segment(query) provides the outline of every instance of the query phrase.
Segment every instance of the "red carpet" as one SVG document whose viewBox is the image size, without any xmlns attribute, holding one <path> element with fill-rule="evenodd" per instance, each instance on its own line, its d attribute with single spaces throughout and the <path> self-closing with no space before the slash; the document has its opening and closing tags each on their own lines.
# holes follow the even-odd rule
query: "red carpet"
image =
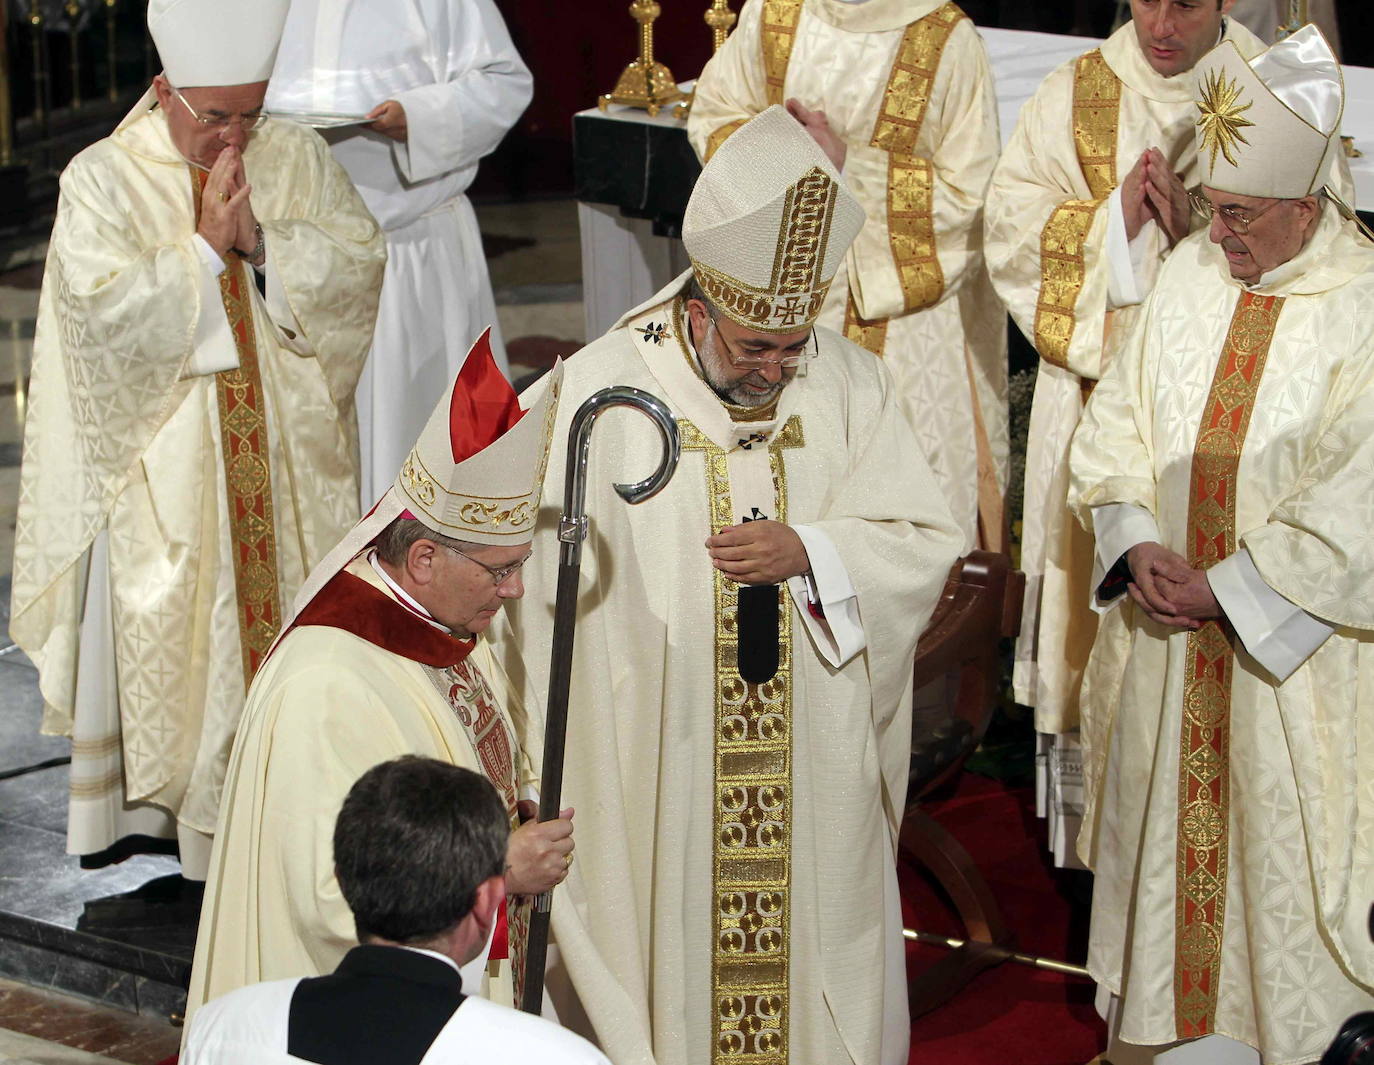
<svg viewBox="0 0 1374 1065">
<path fill-rule="evenodd" d="M 916 1065 L 1082 1065 L 1097 1056 L 1105 1042 L 1105 1027 L 1092 1006 L 1094 986 L 1090 981 L 1008 962 L 979 974 L 951 1001 L 913 1022 L 910 1062 Z M 1087 905 L 1071 898 L 1076 876 L 1055 868 L 1043 846 L 1044 828 L 1035 818 L 1032 788 L 1009 788 L 996 781 L 964 772 L 951 796 L 928 803 L 924 809 L 967 849 L 988 882 L 1021 951 L 1082 964 L 1086 950 Z M 922 876 L 903 870 L 901 876 L 906 927 L 956 937 L 963 935 L 954 912 Z M 912 973 L 945 953 L 941 948 L 912 943 L 908 948 L 908 967 Z"/>
</svg>

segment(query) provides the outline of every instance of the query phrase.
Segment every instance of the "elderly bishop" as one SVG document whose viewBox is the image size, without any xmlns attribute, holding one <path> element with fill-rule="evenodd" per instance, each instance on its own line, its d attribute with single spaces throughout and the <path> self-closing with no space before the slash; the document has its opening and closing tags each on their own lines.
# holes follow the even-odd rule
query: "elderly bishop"
<svg viewBox="0 0 1374 1065">
<path fill-rule="evenodd" d="M 203 879 L 225 766 L 247 688 L 307 572 L 357 518 L 353 391 L 372 333 L 385 255 L 378 228 L 321 138 L 300 126 L 263 119 L 261 108 L 286 8 L 286 0 L 152 0 L 147 23 L 166 69 L 112 135 L 79 154 L 63 174 L 38 315 L 17 527 L 11 632 L 39 668 L 46 731 L 73 737 L 68 849 L 96 864 L 123 856 L 126 838 L 168 837 L 179 847 L 185 875 Z"/>
<path fill-rule="evenodd" d="M 657 446 L 655 430 L 635 412 L 606 411 L 593 440 L 587 487 L 591 530 L 583 554 L 564 795 L 578 809 L 584 846 L 551 911 L 554 936 L 595 1034 L 613 1062 L 683 1065 L 741 1060 L 872 1065 L 906 1062 L 909 1031 L 894 854 L 908 775 L 913 651 L 963 541 L 901 410 L 900 398 L 882 361 L 815 321 L 863 214 L 828 158 L 786 110 L 772 106 L 736 131 L 707 162 L 687 206 L 683 235 L 693 267 L 569 361 L 526 601 L 511 613 L 499 650 L 513 683 L 527 685 L 527 706 L 544 703 L 556 581 L 555 560 L 568 420 L 578 403 L 605 385 L 629 384 L 662 397 L 679 422 L 684 452 L 673 481 L 658 495 L 632 508 L 617 498 L 612 482 L 631 480 Z"/>
<path fill-rule="evenodd" d="M 1095 603 L 1103 614 L 1082 687 L 1087 809 L 1078 851 L 1095 872 L 1088 966 L 1114 1004 L 1110 1061 L 1134 1061 L 1168 1052 L 1168 1062 L 1315 1062 L 1347 1015 L 1374 1006 L 1374 949 L 1367 924 L 1374 873 L 1374 669 L 1368 655 L 1374 632 L 1374 554 L 1369 503 L 1374 464 L 1374 250 L 1331 192 L 1343 102 L 1341 71 L 1318 31 L 1308 27 L 1250 61 L 1228 41 L 1199 62 L 1195 115 L 1201 189 L 1195 202 L 1211 226 L 1183 240 L 1165 262 L 1133 332 L 1089 400 L 1071 447 L 1070 505 L 1096 538 Z"/>
</svg>

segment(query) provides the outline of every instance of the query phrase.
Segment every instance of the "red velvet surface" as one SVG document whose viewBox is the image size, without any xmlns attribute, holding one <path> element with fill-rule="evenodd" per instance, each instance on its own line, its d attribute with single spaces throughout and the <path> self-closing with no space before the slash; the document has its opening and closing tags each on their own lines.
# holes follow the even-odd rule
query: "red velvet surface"
<svg viewBox="0 0 1374 1065">
<path fill-rule="evenodd" d="M 1093 1008 L 1094 985 L 1089 981 L 1008 962 L 977 975 L 955 998 L 912 1023 L 911 1065 L 1079 1065 L 1091 1061 L 1105 1043 L 1105 1027 Z M 928 803 L 924 809 L 969 851 L 1000 905 L 1005 922 L 1017 936 L 1018 950 L 1082 964 L 1086 951 L 1087 904 L 1070 899 L 1073 876 L 1055 868 L 1043 846 L 1044 825 L 1035 818 L 1032 788 L 1008 788 L 995 780 L 964 773 L 950 797 Z M 925 877 L 903 868 L 900 872 L 905 927 L 961 938 L 963 934 L 954 912 Z M 946 953 L 942 948 L 910 943 L 907 955 L 908 971 L 914 974 Z"/>
</svg>

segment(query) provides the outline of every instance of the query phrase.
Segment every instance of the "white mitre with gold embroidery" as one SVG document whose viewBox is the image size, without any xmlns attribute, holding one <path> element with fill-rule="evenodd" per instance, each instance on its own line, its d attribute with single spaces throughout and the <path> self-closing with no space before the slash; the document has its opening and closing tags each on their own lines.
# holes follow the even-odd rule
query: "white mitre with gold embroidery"
<svg viewBox="0 0 1374 1065">
<path fill-rule="evenodd" d="M 790 333 L 807 329 L 818 316 L 830 284 L 848 248 L 861 229 L 866 216 L 828 158 L 804 128 L 782 106 L 773 105 L 754 117 L 726 140 L 706 164 L 695 185 L 684 216 L 682 238 L 700 287 L 725 315 L 746 328 L 764 333 Z"/>
<path fill-rule="evenodd" d="M 293 606 L 293 619 L 329 581 L 398 517 L 414 518 L 432 530 L 452 539 L 486 545 L 519 545 L 531 541 L 549 457 L 563 371 L 561 360 L 549 371 L 543 391 L 528 409 L 522 410 L 517 396 L 491 356 L 490 328 L 474 343 L 449 393 L 441 398 L 393 484 L 366 516 L 312 570 Z"/>
<path fill-rule="evenodd" d="M 271 74 L 289 5 L 288 0 L 149 0 L 146 21 L 168 80 L 177 88 L 242 85 L 267 80 Z"/>
<path fill-rule="evenodd" d="M 1345 92 L 1340 66 L 1319 29 L 1309 24 L 1248 62 L 1230 40 L 1208 53 L 1196 66 L 1197 145 L 1204 186 L 1243 196 L 1290 199 L 1304 197 L 1326 186 L 1333 178 Z"/>
</svg>

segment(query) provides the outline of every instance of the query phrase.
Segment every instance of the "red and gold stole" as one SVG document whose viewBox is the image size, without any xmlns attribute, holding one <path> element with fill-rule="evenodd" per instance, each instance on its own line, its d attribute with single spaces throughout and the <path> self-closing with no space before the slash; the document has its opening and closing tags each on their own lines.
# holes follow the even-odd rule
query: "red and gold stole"
<svg viewBox="0 0 1374 1065">
<path fill-rule="evenodd" d="M 252 267 L 232 257 L 219 277 L 221 298 L 238 354 L 239 368 L 215 374 L 228 509 L 230 540 L 235 573 L 240 641 L 246 690 L 277 635 L 281 622 L 281 611 L 265 397 L 260 373 L 249 282 L 245 273 Z M 192 190 L 197 228 L 206 172 L 192 167 Z"/>
<path fill-rule="evenodd" d="M 1175 954 L 1175 1013 L 1177 1037 L 1184 1040 L 1213 1032 L 1219 988 L 1228 863 L 1229 809 L 1229 732 L 1235 651 L 1233 631 L 1224 620 L 1210 620 L 1187 638 L 1178 792 Z M 1193 456 L 1187 525 L 1189 565 L 1206 570 L 1236 551 L 1235 521 L 1239 463 L 1266 359 L 1284 299 L 1244 292 L 1239 299 L 1204 408 Z"/>
</svg>

